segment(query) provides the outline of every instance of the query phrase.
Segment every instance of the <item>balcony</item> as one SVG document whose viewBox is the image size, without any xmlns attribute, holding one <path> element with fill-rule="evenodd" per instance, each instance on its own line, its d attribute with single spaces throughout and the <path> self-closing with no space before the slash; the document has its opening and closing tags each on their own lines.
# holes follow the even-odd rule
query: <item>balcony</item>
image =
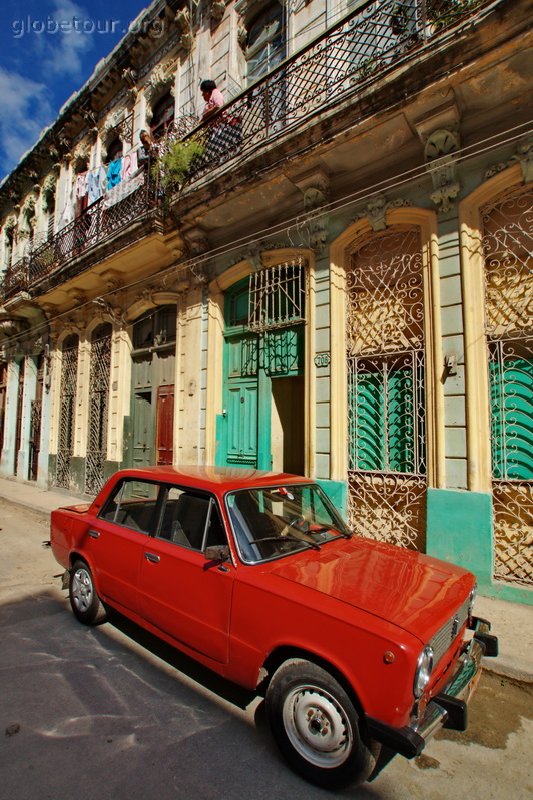
<svg viewBox="0 0 533 800">
<path fill-rule="evenodd" d="M 192 160 L 185 178 L 165 186 L 165 195 L 181 200 L 215 175 L 230 175 L 237 163 L 245 162 L 286 140 L 291 133 L 300 131 L 362 95 L 373 84 L 432 50 L 436 38 L 456 36 L 457 27 L 486 4 L 486 0 L 376 0 L 362 4 L 349 16 L 238 96 L 204 124 L 190 118 L 179 118 L 158 147 L 161 155 L 169 151 L 175 143 L 199 142 L 201 151 Z M 23 290 L 35 295 L 43 293 L 50 284 L 60 282 L 88 269 L 105 255 L 107 242 L 111 248 L 119 236 L 134 241 L 147 230 L 133 224 L 160 218 L 162 193 L 147 172 L 141 186 L 111 207 L 105 197 L 93 204 L 80 216 L 7 270 L 0 287 L 0 299 L 7 300 Z"/>
</svg>

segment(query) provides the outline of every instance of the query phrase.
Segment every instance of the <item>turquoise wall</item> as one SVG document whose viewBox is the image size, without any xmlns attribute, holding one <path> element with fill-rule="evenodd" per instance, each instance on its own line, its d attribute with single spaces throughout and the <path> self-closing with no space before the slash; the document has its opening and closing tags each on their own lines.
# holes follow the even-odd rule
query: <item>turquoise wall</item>
<svg viewBox="0 0 533 800">
<path fill-rule="evenodd" d="M 439 490 L 430 488 L 427 492 L 427 532 L 426 545 L 428 554 L 447 561 L 456 563 L 473 572 L 477 576 L 480 594 L 504 600 L 533 604 L 533 591 L 525 587 L 515 586 L 493 580 L 493 532 L 492 499 L 490 494 L 452 490 Z"/>
<path fill-rule="evenodd" d="M 324 490 L 334 505 L 336 509 L 340 512 L 344 519 L 346 519 L 347 501 L 347 487 L 346 483 L 339 481 L 326 480 L 322 479 L 317 479 L 316 481 Z"/>
</svg>

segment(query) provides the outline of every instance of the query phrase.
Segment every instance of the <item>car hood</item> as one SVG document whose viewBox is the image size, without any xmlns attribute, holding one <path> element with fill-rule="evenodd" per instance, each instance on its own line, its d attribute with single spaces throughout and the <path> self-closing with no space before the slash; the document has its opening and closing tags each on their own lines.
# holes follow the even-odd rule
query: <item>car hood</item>
<svg viewBox="0 0 533 800">
<path fill-rule="evenodd" d="M 351 540 L 339 540 L 323 545 L 320 551 L 307 551 L 275 563 L 271 574 L 328 595 L 398 626 L 426 642 L 443 625 L 465 600 L 475 581 L 473 575 L 462 568 L 413 551 L 406 550 L 355 535 Z"/>
</svg>

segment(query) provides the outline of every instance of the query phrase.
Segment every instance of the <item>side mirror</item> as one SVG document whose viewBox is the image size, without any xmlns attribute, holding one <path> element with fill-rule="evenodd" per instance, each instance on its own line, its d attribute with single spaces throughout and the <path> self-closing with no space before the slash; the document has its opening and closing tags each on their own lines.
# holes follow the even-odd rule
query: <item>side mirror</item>
<svg viewBox="0 0 533 800">
<path fill-rule="evenodd" d="M 206 547 L 204 553 L 206 560 L 211 561 L 216 561 L 223 562 L 228 561 L 230 557 L 230 553 L 228 545 L 213 545 Z"/>
</svg>

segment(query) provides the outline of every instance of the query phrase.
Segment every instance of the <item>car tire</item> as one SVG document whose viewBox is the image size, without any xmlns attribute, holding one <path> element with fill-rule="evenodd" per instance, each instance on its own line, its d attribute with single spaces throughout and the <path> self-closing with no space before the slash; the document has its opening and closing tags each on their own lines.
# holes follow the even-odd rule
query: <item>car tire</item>
<svg viewBox="0 0 533 800">
<path fill-rule="evenodd" d="M 283 663 L 274 674 L 267 691 L 265 702 L 267 715 L 275 741 L 290 765 L 306 780 L 324 788 L 335 789 L 364 782 L 373 771 L 379 751 L 379 744 L 371 742 L 367 745 L 361 738 L 359 717 L 352 701 L 340 684 L 329 672 L 312 662 L 301 659 L 292 659 Z"/>
<path fill-rule="evenodd" d="M 104 621 L 106 617 L 106 611 L 96 591 L 92 574 L 86 562 L 78 559 L 73 565 L 70 572 L 69 589 L 69 598 L 72 610 L 77 619 L 82 623 L 88 625 L 95 625 Z"/>
</svg>

